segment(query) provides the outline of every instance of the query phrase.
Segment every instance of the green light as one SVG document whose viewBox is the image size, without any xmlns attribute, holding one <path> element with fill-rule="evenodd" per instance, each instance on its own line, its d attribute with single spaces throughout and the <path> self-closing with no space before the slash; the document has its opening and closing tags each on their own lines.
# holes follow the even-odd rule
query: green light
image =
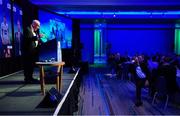
<svg viewBox="0 0 180 116">
<path fill-rule="evenodd" d="M 175 53 L 178 55 L 180 55 L 180 29 L 175 29 L 175 44 L 174 42 L 175 46 Z"/>
<path fill-rule="evenodd" d="M 97 54 L 97 50 L 96 39 L 94 39 L 94 54 Z M 96 29 L 94 32 L 94 38 L 97 38 L 97 34 L 98 34 Z"/>
<path fill-rule="evenodd" d="M 100 31 L 96 29 L 94 31 L 94 56 L 99 56 L 100 54 Z"/>
</svg>

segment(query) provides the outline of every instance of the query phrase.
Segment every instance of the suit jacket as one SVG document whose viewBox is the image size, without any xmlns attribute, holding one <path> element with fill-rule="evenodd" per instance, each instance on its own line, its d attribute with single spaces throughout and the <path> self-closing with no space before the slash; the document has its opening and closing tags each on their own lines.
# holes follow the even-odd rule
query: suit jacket
<svg viewBox="0 0 180 116">
<path fill-rule="evenodd" d="M 38 53 L 37 48 L 35 41 L 38 41 L 38 37 L 33 35 L 33 33 L 31 29 L 31 27 L 27 27 L 25 31 L 24 32 L 24 38 L 22 44 L 22 52 L 26 57 L 26 55 L 31 56 L 37 55 L 37 51 Z"/>
<path fill-rule="evenodd" d="M 174 92 L 178 91 L 178 86 L 176 80 L 176 67 L 170 64 L 166 64 L 164 65 L 160 65 L 158 69 L 158 75 L 160 76 L 164 76 L 166 80 L 166 84 L 168 92 L 171 93 L 176 93 Z"/>
</svg>

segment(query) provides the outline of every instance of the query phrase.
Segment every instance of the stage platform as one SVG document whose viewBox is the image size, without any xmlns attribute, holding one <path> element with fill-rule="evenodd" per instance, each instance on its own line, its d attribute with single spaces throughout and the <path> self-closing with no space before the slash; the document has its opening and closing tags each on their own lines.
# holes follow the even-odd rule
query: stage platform
<svg viewBox="0 0 180 116">
<path fill-rule="evenodd" d="M 56 107 L 49 107 L 40 105 L 40 104 L 44 99 L 45 96 L 43 96 L 40 88 L 40 84 L 25 84 L 24 81 L 23 71 L 20 71 L 13 74 L 7 76 L 1 77 L 0 78 L 0 115 L 53 115 L 55 111 Z M 68 73 L 69 69 L 65 67 L 63 71 L 61 91 L 62 98 L 63 98 L 69 87 L 75 76 L 77 76 L 79 71 L 70 74 Z M 46 94 L 52 87 L 56 88 L 56 85 L 51 83 L 52 84 L 46 84 L 45 86 L 46 90 Z M 39 71 L 37 68 L 34 73 L 34 77 L 37 78 L 39 78 Z"/>
</svg>

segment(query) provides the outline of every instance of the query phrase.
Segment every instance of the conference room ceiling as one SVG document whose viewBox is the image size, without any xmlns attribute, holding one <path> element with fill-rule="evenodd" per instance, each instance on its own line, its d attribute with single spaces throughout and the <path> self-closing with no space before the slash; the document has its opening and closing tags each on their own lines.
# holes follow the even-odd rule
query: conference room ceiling
<svg viewBox="0 0 180 116">
<path fill-rule="evenodd" d="M 180 10 L 180 0 L 30 0 L 30 2 L 44 8 L 51 10 L 55 12 L 62 11 L 113 11 L 126 10 L 130 11 L 139 10 Z"/>
<path fill-rule="evenodd" d="M 96 19 L 100 18 L 99 19 L 103 18 L 110 19 L 115 18 L 113 14 L 112 17 L 109 15 L 107 15 L 107 17 L 103 14 L 104 12 L 113 13 L 121 11 L 119 12 L 132 12 L 132 11 L 136 13 L 137 12 L 152 12 L 158 14 L 163 14 L 158 17 L 159 18 L 161 18 L 161 16 L 164 16 L 164 12 L 171 11 L 178 11 L 178 14 L 174 15 L 172 15 L 176 18 L 180 17 L 180 0 L 29 0 L 31 3 L 36 5 L 40 7 L 41 8 L 49 10 L 56 13 L 69 15 L 69 17 L 84 20 L 88 22 L 87 19 L 91 19 L 89 20 Z M 92 14 L 87 15 L 86 12 L 88 13 L 90 12 L 94 13 L 95 12 L 99 12 L 104 15 L 97 15 L 99 14 L 90 15 Z M 146 17 L 144 18 L 147 18 L 147 16 L 152 18 L 152 13 L 149 14 L 151 15 L 142 14 Z M 75 14 L 69 14 L 67 13 L 72 13 L 70 12 L 75 12 Z M 83 11 L 86 14 L 82 14 Z M 172 16 L 169 17 L 172 19 Z M 117 18 L 117 22 L 119 22 Z M 126 16 L 125 18 L 122 19 L 126 19 Z M 92 15 L 91 16 L 91 17 L 88 16 Z"/>
</svg>

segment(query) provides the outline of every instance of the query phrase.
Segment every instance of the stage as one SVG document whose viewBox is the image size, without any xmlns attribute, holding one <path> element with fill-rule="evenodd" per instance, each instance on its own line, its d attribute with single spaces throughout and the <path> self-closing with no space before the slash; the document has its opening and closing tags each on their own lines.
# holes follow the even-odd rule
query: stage
<svg viewBox="0 0 180 116">
<path fill-rule="evenodd" d="M 24 81 L 23 71 L 19 71 L 19 72 L 14 73 L 6 76 L 0 77 L 0 115 L 51 115 L 55 113 L 56 107 L 51 107 L 40 105 L 44 99 L 46 95 L 43 96 L 41 91 L 40 84 L 25 84 Z M 62 78 L 61 93 L 61 97 L 63 100 L 64 95 L 69 93 L 66 93 L 70 85 L 76 76 L 77 76 L 79 72 L 77 69 L 77 72 L 69 74 L 68 72 L 69 70 L 68 68 L 64 68 Z M 56 84 L 49 83 L 48 85 L 47 82 L 45 86 L 46 90 L 46 94 L 47 94 L 52 87 L 56 88 Z M 34 77 L 37 78 L 39 78 L 39 69 L 37 68 L 34 73 Z"/>
</svg>

